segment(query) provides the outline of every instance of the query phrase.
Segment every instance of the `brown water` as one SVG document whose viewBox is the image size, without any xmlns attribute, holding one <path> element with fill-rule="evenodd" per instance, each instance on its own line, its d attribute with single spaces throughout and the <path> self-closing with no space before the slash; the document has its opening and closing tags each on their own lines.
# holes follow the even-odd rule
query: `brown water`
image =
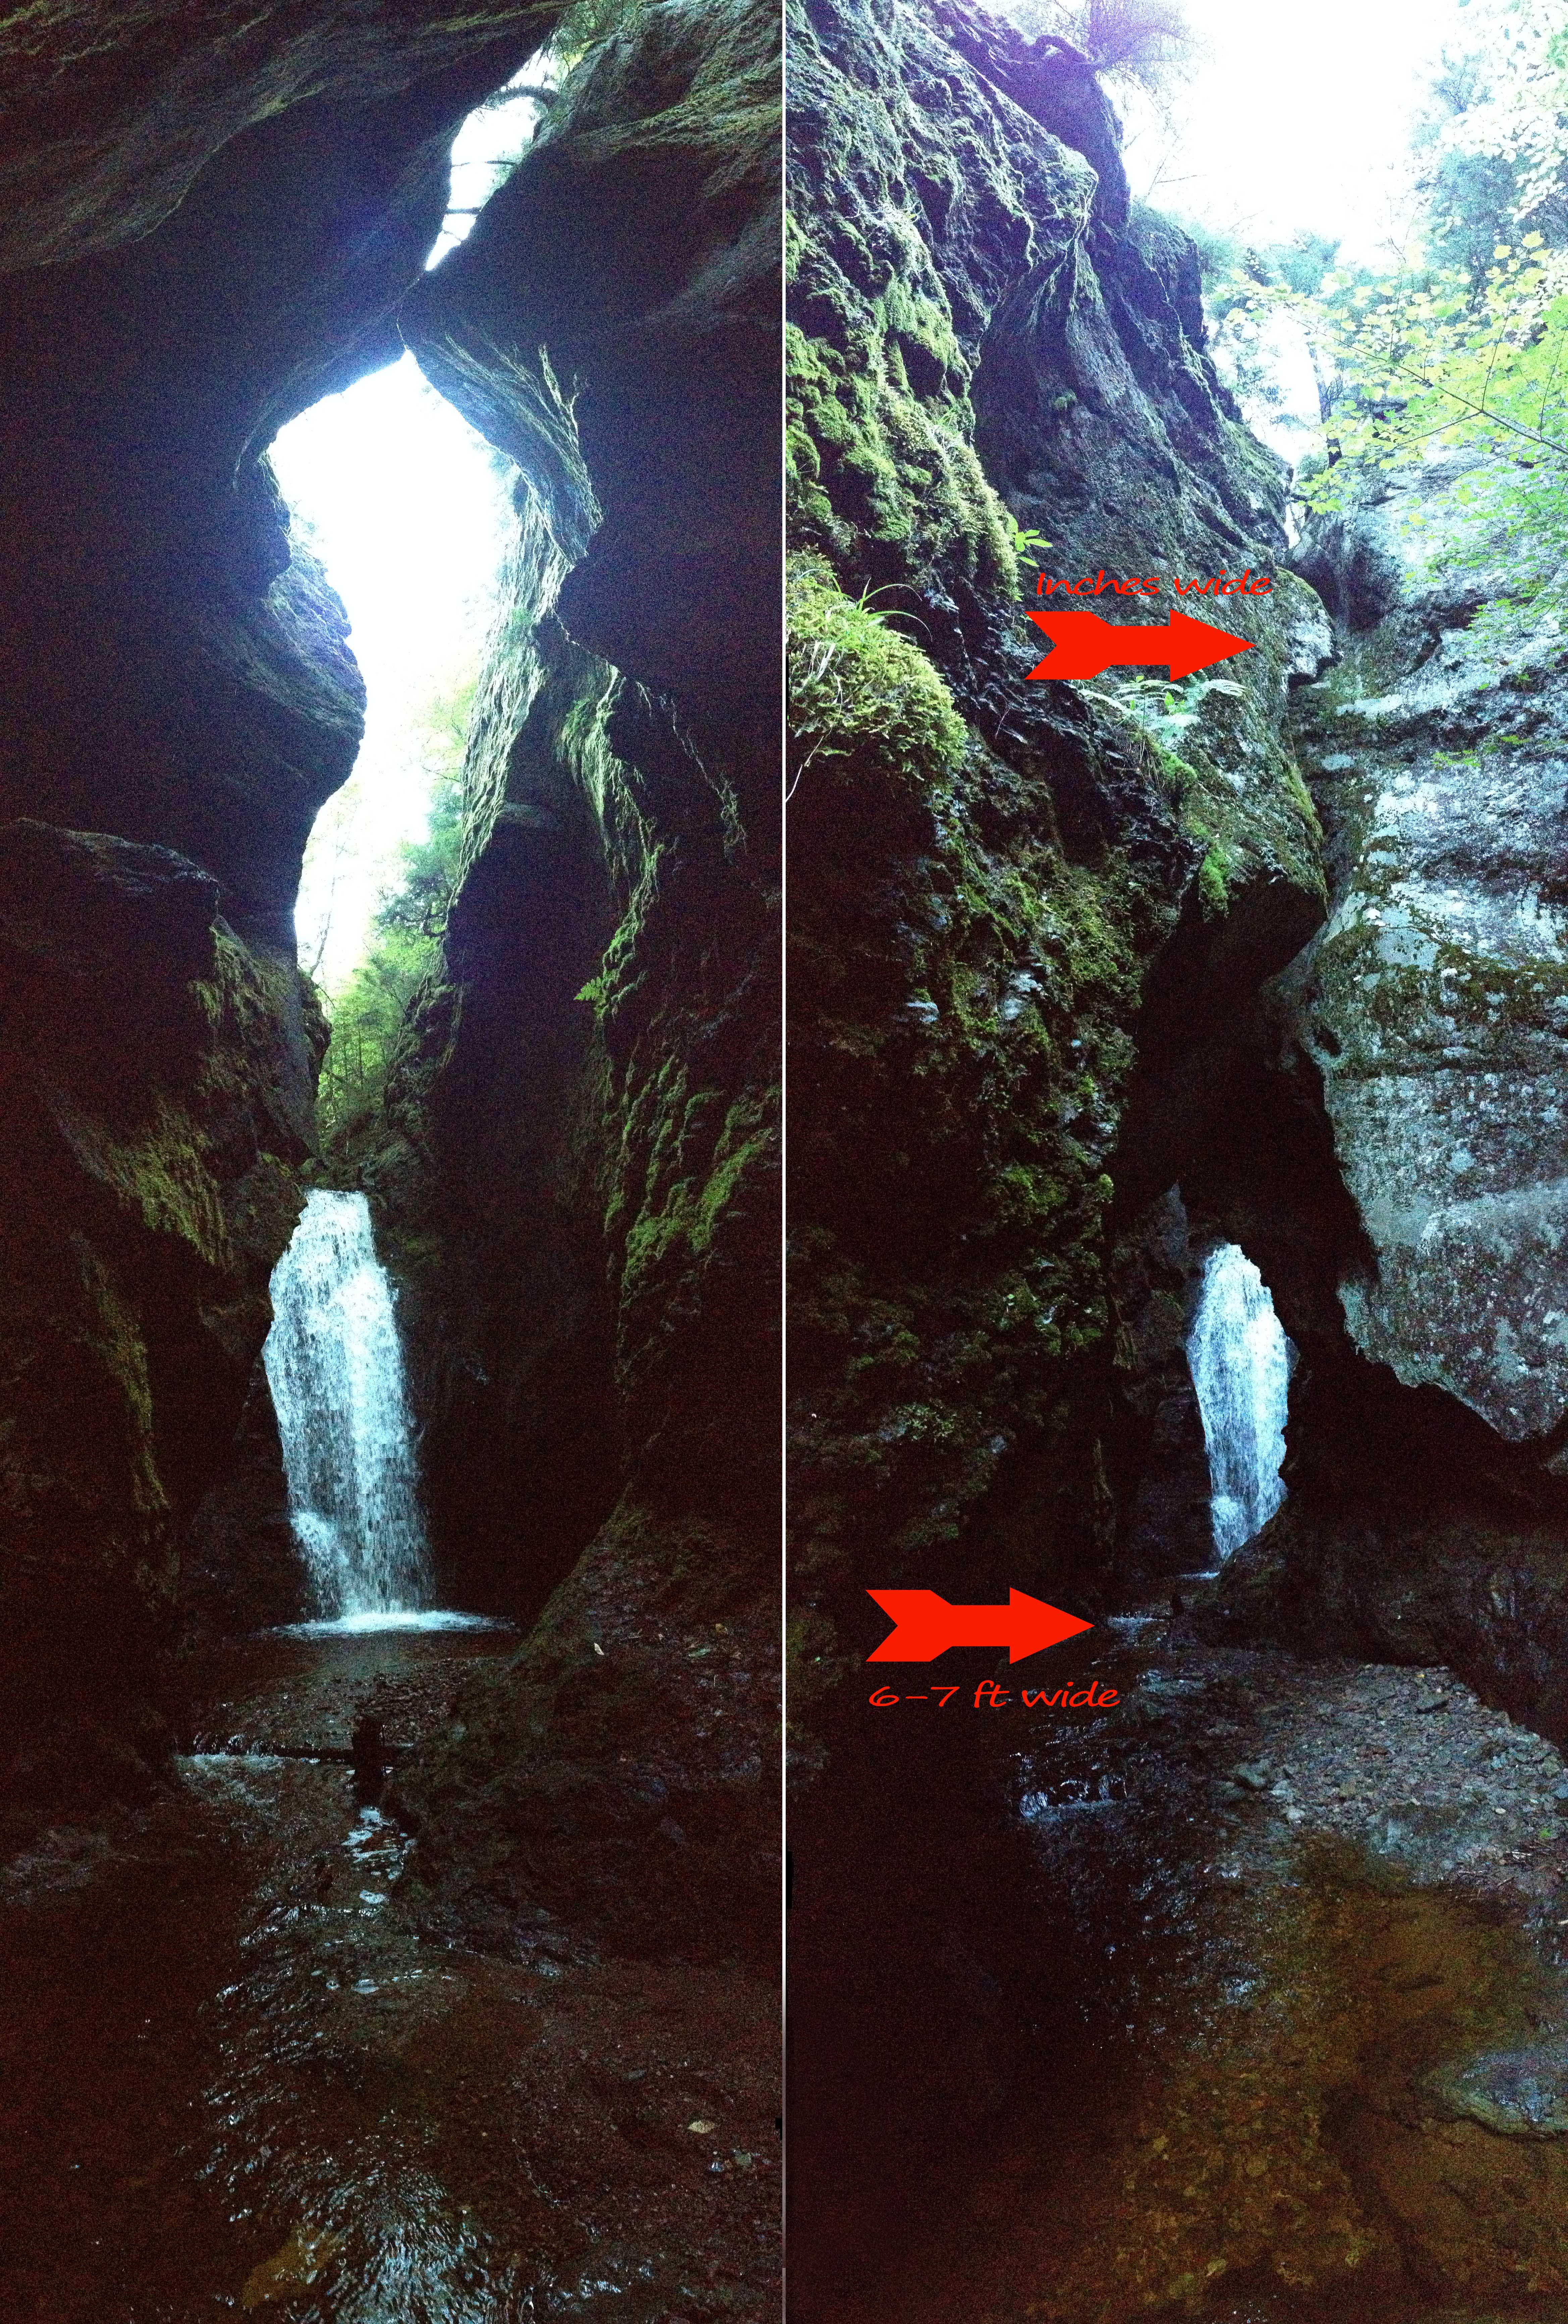
<svg viewBox="0 0 1568 2324">
<path fill-rule="evenodd" d="M 1432 2090 L 1444 2063 L 1530 2043 L 1553 2003 L 1519 1938 L 1442 1892 L 1401 1886 L 1348 1849 L 1307 1849 L 1278 1881 L 1228 1900 L 1202 1932 L 1206 1969 L 1158 1997 L 1156 2038 L 1103 2060 L 1104 2070 L 1062 2091 L 1042 2089 L 876 2304 L 909 2324 L 1124 2324 L 1141 2315 L 1405 2324 L 1419 2316 L 1568 2315 L 1568 2154 L 1563 2139 L 1507 2137 L 1445 2111 Z"/>
</svg>

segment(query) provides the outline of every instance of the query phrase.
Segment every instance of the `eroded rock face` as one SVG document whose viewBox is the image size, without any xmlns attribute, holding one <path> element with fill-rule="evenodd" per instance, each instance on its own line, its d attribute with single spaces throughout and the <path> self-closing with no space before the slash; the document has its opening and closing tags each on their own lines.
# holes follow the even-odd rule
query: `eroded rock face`
<svg viewBox="0 0 1568 2324">
<path fill-rule="evenodd" d="M 7 19 L 1 171 L 8 190 L 0 272 L 0 958 L 5 1035 L 0 1149 L 0 1361 L 9 1425 L 0 1462 L 0 1709 L 14 1798 L 91 1786 L 158 1741 L 152 1668 L 170 1636 L 181 1542 L 196 1508 L 226 1466 L 268 1320 L 267 1278 L 298 1214 L 323 1026 L 294 963 L 292 901 L 310 822 L 355 762 L 364 702 L 341 606 L 289 530 L 263 456 L 274 430 L 306 404 L 400 352 L 393 315 L 439 225 L 452 130 L 547 32 L 558 11 L 100 9 L 84 5 Z"/>
<path fill-rule="evenodd" d="M 1295 1140 L 1237 1139 L 1203 1191 L 1261 1263 L 1304 1362 L 1292 1386 L 1285 1508 L 1236 1558 L 1196 1618 L 1207 1635 L 1452 1665 L 1490 1699 L 1554 1737 L 1564 1732 L 1560 1605 L 1568 1549 L 1568 1497 L 1560 1455 L 1568 1388 L 1562 1307 L 1568 997 L 1560 889 L 1568 755 L 1560 697 L 1563 641 L 1517 590 L 1507 524 L 1479 532 L 1453 463 L 1398 474 L 1307 535 L 1299 561 L 1335 612 L 1340 664 L 1296 696 L 1295 726 L 1324 820 L 1333 909 L 1327 924 L 1258 1004 L 1249 1120 L 1296 1122 Z"/>
<path fill-rule="evenodd" d="M 796 14 L 790 113 L 798 260 L 791 327 L 797 780 L 790 808 L 792 1265 L 802 1693 L 833 1684 L 877 1637 L 866 1586 L 932 1583 L 959 1596 L 1102 1590 L 1134 1486 L 1116 1473 L 1120 1445 L 1146 1444 L 1155 1418 L 1116 1403 L 1110 1243 L 1177 1181 L 1231 1076 L 1238 1012 L 1308 936 L 1322 910 L 1314 814 L 1281 731 L 1289 686 L 1319 668 L 1331 641 L 1316 597 L 1285 571 L 1280 466 L 1242 428 L 1206 356 L 1194 254 L 1176 228 L 1127 205 L 1112 113 L 1079 59 L 964 6 L 816 1 Z M 1093 690 L 1030 680 L 1042 641 L 1025 618 L 1046 578 L 1131 575 L 1184 580 L 1247 570 L 1276 578 L 1268 597 L 1225 597 L 1221 620 L 1257 641 L 1176 730 Z M 1014 518 L 1053 545 L 1020 567 L 1010 540 Z"/>
<path fill-rule="evenodd" d="M 1333 918 L 1279 985 L 1280 1015 L 1320 1074 L 1344 1181 L 1355 1199 L 1375 1263 L 1343 1282 L 1344 1314 L 1354 1344 L 1407 1384 L 1431 1383 L 1463 1402 L 1509 1443 L 1550 1439 L 1568 1410 L 1568 1303 L 1562 1277 L 1568 1236 L 1568 964 L 1561 869 L 1568 824 L 1568 730 L 1559 687 L 1568 655 L 1554 622 L 1510 601 L 1506 542 L 1483 568 L 1451 555 L 1461 520 L 1447 463 L 1393 479 L 1385 495 L 1307 544 L 1306 567 L 1361 625 L 1345 632 L 1342 666 L 1297 698 L 1297 726 L 1325 820 L 1333 879 Z"/>
<path fill-rule="evenodd" d="M 244 946 L 223 919 L 212 874 L 171 850 L 23 819 L 0 825 L 0 977 L 5 1006 L 5 1065 L 0 1092 L 5 1190 L 0 1229 L 0 1514 L 5 1554 L 0 1567 L 8 1797 L 14 1808 L 69 1788 L 89 1791 L 140 1742 L 159 1748 L 150 1704 L 152 1655 L 169 1624 L 183 1521 L 221 1466 L 269 1315 L 265 1278 L 300 1209 L 296 1174 L 311 1141 L 315 1061 L 323 1034 L 291 965 Z"/>
<path fill-rule="evenodd" d="M 545 39 L 562 10 L 544 0 L 494 0 L 487 6 L 396 5 L 396 0 L 319 5 L 309 0 L 152 0 L 128 9 L 111 0 L 67 0 L 46 12 L 14 11 L 0 26 L 0 185 L 4 186 L 0 272 L 64 263 L 151 234 L 172 214 L 212 158 L 244 132 L 323 96 L 360 106 L 393 97 L 451 68 L 475 72 L 478 93 L 498 86 L 520 60 Z"/>
<path fill-rule="evenodd" d="M 777 1635 L 778 918 L 777 595 L 778 19 L 760 0 L 654 10 L 575 78 L 511 183 L 405 309 L 405 329 L 430 378 L 520 466 L 518 538 L 468 750 L 466 860 L 438 978 L 416 1006 L 365 1173 L 402 1280 L 439 1562 L 462 1592 L 537 1621 L 513 1666 L 466 1695 L 451 1734 L 399 1772 L 399 1800 L 418 1826 L 430 1925 L 527 1955 L 545 1915 L 617 1950 L 769 1958 L 778 1890 L 774 1795 L 766 1774 Z"/>
</svg>

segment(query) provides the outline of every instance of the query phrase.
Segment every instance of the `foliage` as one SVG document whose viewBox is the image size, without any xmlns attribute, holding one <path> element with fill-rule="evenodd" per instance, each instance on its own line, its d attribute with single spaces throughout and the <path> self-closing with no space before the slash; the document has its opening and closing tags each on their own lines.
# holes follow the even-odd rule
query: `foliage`
<svg viewBox="0 0 1568 2324">
<path fill-rule="evenodd" d="M 1457 67 L 1451 61 L 1434 92 L 1448 116 L 1425 140 L 1435 161 L 1438 184 L 1446 161 L 1491 162 L 1513 182 L 1511 226 L 1534 226 L 1549 235 L 1564 223 L 1564 115 L 1568 111 L 1568 26 L 1564 25 L 1561 0 L 1469 0 L 1470 51 Z"/>
<path fill-rule="evenodd" d="M 1444 454 L 1459 455 L 1448 499 L 1458 525 L 1444 551 L 1477 567 L 1494 560 L 1502 533 L 1509 538 L 1510 594 L 1533 595 L 1561 570 L 1568 552 L 1568 264 L 1531 232 L 1517 245 L 1498 244 L 1478 291 L 1463 269 L 1405 269 L 1379 278 L 1336 272 L 1312 295 L 1271 286 L 1258 294 L 1258 304 L 1294 312 L 1305 334 L 1319 379 L 1327 457 L 1299 469 L 1296 488 L 1308 511 L 1326 514 L 1366 491 L 1369 477 Z M 1407 521 L 1419 528 L 1425 518 L 1417 509 Z"/>
<path fill-rule="evenodd" d="M 1505 539 L 1510 598 L 1529 598 L 1552 586 L 1568 598 L 1568 254 L 1552 245 L 1568 235 L 1568 35 L 1554 0 L 1472 0 L 1468 52 L 1446 59 L 1414 144 L 1415 186 L 1425 208 L 1408 256 L 1391 270 L 1336 266 L 1333 245 L 1304 235 L 1292 249 L 1216 254 L 1205 289 L 1236 392 L 1266 405 L 1281 318 L 1300 327 L 1317 378 L 1323 452 L 1297 469 L 1297 492 L 1307 512 L 1325 515 L 1375 490 L 1378 475 L 1446 456 L 1443 556 L 1478 569 L 1496 566 Z M 1426 514 L 1416 507 L 1405 520 L 1419 531 Z"/>
<path fill-rule="evenodd" d="M 440 942 L 458 869 L 463 829 L 462 755 L 475 684 L 471 681 L 435 697 L 425 716 L 423 740 L 431 793 L 427 835 L 401 848 L 401 875 L 383 899 L 372 925 L 366 953 L 341 994 L 327 1006 L 331 1037 L 319 1078 L 318 1102 L 323 1144 L 327 1150 L 341 1149 L 379 1107 L 409 1005 L 439 959 Z"/>
<path fill-rule="evenodd" d="M 1177 779 L 1174 787 L 1179 796 L 1185 789 L 1181 779 L 1196 779 L 1194 770 L 1176 753 L 1186 730 L 1200 721 L 1204 702 L 1212 695 L 1244 698 L 1246 689 L 1233 681 L 1196 676 L 1176 684 L 1155 678 L 1132 678 L 1118 682 L 1115 692 L 1085 687 L 1084 693 L 1126 719 L 1156 745 L 1165 769 Z"/>
<path fill-rule="evenodd" d="M 549 55 L 557 60 L 563 73 L 572 68 L 587 51 L 632 26 L 642 14 L 650 0 L 575 0 L 558 23 L 548 45 Z"/>
<path fill-rule="evenodd" d="M 1099 73 L 1129 82 L 1157 97 L 1185 67 L 1195 43 L 1184 0 L 1017 0 L 1006 12 L 1026 33 L 1065 39 L 1085 56 Z"/>
</svg>

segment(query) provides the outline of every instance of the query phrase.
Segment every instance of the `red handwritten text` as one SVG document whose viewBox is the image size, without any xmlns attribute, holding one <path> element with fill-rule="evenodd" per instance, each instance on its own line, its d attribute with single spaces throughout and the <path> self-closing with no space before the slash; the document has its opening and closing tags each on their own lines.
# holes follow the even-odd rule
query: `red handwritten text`
<svg viewBox="0 0 1568 2324">
<path fill-rule="evenodd" d="M 1106 1710 L 1119 1702 L 1119 1690 L 1103 1688 L 1097 1681 L 1085 1684 L 1061 1686 L 1053 1691 L 1019 1689 L 1023 1707 L 1085 1707 Z M 871 1707 L 890 1708 L 901 1702 L 920 1702 L 934 1701 L 945 1711 L 955 1697 L 967 1691 L 956 1685 L 934 1686 L 925 1692 L 900 1695 L 887 1688 L 879 1688 L 868 1699 Z M 974 1688 L 970 1707 L 994 1709 L 1005 1707 L 1014 1700 L 1013 1690 L 1003 1689 L 993 1680 L 985 1680 Z"/>
<path fill-rule="evenodd" d="M 1158 595 L 1166 585 L 1158 576 L 1131 577 L 1124 579 L 1108 578 L 1103 567 L 1096 575 L 1075 581 L 1048 577 L 1043 573 L 1038 574 L 1036 595 L 1047 596 L 1057 591 L 1075 596 L 1085 594 L 1101 595 L 1109 590 L 1123 595 Z M 1271 593 L 1274 585 L 1270 576 L 1254 576 L 1250 567 L 1240 577 L 1227 575 L 1185 579 L 1173 576 L 1170 584 L 1176 594 L 1256 595 Z"/>
</svg>

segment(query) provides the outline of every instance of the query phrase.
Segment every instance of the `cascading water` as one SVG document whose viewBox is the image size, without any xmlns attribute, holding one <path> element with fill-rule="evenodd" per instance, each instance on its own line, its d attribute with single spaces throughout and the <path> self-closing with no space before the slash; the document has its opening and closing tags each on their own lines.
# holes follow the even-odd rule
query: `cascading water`
<svg viewBox="0 0 1568 2324">
<path fill-rule="evenodd" d="M 1203 1419 L 1212 1484 L 1212 1517 L 1215 1551 L 1222 1562 L 1258 1533 L 1287 1497 L 1278 1472 L 1285 1451 L 1284 1430 L 1294 1350 L 1280 1324 L 1259 1270 L 1235 1244 L 1216 1248 L 1205 1264 L 1198 1311 L 1188 1342 L 1188 1360 Z"/>
<path fill-rule="evenodd" d="M 363 1193 L 314 1192 L 271 1281 L 274 1316 L 263 1357 L 280 1428 L 293 1529 L 306 1562 L 319 1614 L 330 1621 L 408 1613 L 429 1604 L 430 1579 L 401 1352 L 388 1281 L 374 1252 L 368 1204 Z"/>
</svg>

